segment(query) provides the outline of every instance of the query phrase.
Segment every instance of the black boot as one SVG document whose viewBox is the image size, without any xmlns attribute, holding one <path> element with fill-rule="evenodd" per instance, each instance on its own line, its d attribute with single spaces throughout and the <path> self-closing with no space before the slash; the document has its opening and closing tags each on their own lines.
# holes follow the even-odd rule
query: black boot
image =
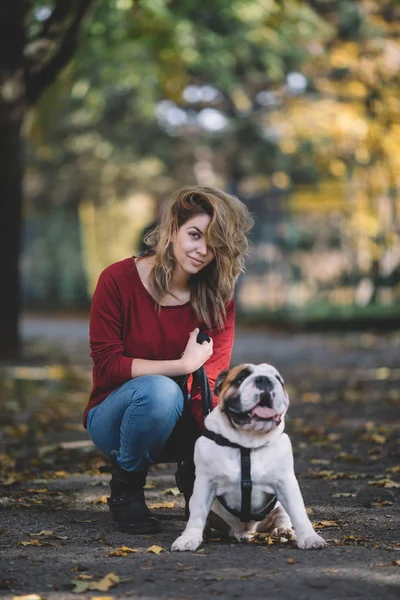
<svg viewBox="0 0 400 600">
<path fill-rule="evenodd" d="M 118 465 L 117 460 L 118 452 L 112 451 L 112 465 L 100 468 L 100 472 L 112 472 L 112 477 L 110 482 L 111 494 L 107 501 L 112 518 L 116 523 L 119 530 L 123 532 L 135 534 L 156 533 L 161 530 L 160 522 L 152 514 L 145 503 L 144 488 L 147 473 L 143 470 L 133 471 L 127 471 L 123 469 Z"/>
<path fill-rule="evenodd" d="M 195 476 L 195 467 L 192 456 L 187 459 L 178 463 L 177 465 L 177 469 L 175 473 L 175 478 L 177 486 L 180 492 L 184 494 L 185 502 L 185 520 L 187 521 L 190 515 L 189 506 L 189 501 L 192 495 L 193 491 Z"/>
</svg>

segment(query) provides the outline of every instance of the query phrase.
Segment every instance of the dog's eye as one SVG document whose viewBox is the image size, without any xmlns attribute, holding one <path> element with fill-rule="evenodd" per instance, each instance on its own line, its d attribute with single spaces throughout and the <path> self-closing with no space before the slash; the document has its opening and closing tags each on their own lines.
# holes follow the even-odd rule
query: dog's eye
<svg viewBox="0 0 400 600">
<path fill-rule="evenodd" d="M 248 376 L 249 375 L 243 374 L 236 378 L 234 382 L 235 386 L 239 387 L 245 380 Z"/>
</svg>

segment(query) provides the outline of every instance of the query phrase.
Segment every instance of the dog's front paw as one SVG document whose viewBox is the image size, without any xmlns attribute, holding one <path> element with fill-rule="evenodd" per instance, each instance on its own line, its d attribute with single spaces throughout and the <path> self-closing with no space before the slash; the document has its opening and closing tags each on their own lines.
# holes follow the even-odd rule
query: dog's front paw
<svg viewBox="0 0 400 600">
<path fill-rule="evenodd" d="M 297 539 L 297 546 L 302 549 L 316 549 L 325 547 L 327 545 L 324 539 L 316 533 L 314 531 L 313 534 L 303 537 Z"/>
<path fill-rule="evenodd" d="M 295 532 L 292 527 L 291 524 L 288 524 L 272 529 L 271 534 L 272 536 L 281 537 L 283 536 L 294 539 L 296 536 L 295 537 Z"/>
<path fill-rule="evenodd" d="M 174 541 L 171 547 L 171 551 L 195 551 L 201 544 L 203 540 L 202 535 L 196 534 L 186 534 L 184 533 Z"/>
</svg>

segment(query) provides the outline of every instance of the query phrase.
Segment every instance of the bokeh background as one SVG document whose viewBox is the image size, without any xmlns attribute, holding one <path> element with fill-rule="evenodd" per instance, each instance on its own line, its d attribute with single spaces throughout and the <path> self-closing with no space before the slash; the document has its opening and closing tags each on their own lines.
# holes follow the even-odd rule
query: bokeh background
<svg viewBox="0 0 400 600">
<path fill-rule="evenodd" d="M 161 202 L 179 186 L 195 183 L 218 186 L 242 198 L 256 218 L 246 275 L 241 278 L 237 294 L 239 315 L 258 320 L 330 320 L 341 318 L 382 318 L 399 315 L 400 283 L 400 33 L 399 4 L 393 0 L 315 0 L 311 2 L 267 0 L 105 0 L 98 3 L 82 31 L 79 48 L 28 116 L 25 125 L 27 170 L 26 174 L 22 264 L 23 307 L 30 311 L 87 309 L 100 271 L 109 264 L 139 251 L 143 230 L 156 219 Z M 29 31 L 33 39 L 51 14 L 51 2 L 37 1 L 30 16 Z"/>
</svg>

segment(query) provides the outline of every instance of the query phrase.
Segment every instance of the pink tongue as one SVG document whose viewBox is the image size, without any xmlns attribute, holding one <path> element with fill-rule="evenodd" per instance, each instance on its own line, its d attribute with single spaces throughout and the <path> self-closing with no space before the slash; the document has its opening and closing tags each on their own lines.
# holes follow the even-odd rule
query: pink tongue
<svg viewBox="0 0 400 600">
<path fill-rule="evenodd" d="M 277 413 L 271 408 L 257 405 L 252 411 L 252 414 L 264 419 L 273 418 Z"/>
</svg>

